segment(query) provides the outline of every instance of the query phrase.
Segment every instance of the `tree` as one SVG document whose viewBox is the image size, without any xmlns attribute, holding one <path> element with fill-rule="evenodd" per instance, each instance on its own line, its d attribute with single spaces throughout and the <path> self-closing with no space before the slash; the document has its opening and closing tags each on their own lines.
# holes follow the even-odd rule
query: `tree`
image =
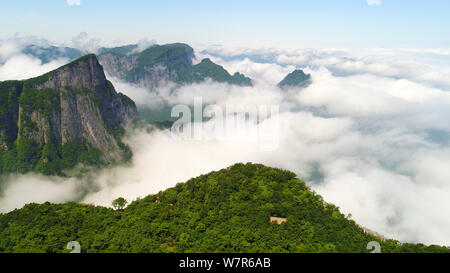
<svg viewBox="0 0 450 273">
<path fill-rule="evenodd" d="M 116 199 L 112 202 L 112 206 L 117 210 L 123 210 L 126 205 L 128 204 L 127 200 L 122 197 L 120 197 Z"/>
</svg>

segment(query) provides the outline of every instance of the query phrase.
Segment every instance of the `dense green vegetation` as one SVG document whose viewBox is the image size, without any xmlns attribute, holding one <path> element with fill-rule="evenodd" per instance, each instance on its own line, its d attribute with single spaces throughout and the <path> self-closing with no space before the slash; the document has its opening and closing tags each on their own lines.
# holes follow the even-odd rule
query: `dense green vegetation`
<svg viewBox="0 0 450 273">
<path fill-rule="evenodd" d="M 117 210 L 123 210 L 126 205 L 127 205 L 128 201 L 122 197 L 120 197 L 116 199 L 112 202 L 112 206 Z"/>
<path fill-rule="evenodd" d="M 17 122 L 18 116 L 14 113 L 18 112 L 19 103 L 19 99 L 20 93 L 23 87 L 23 83 L 19 81 L 6 81 L 0 83 L 0 145 L 1 143 L 0 152 L 5 150 L 12 145 L 12 142 L 16 139 L 18 130 L 17 126 Z"/>
<path fill-rule="evenodd" d="M 252 86 L 251 79 L 237 72 L 232 76 L 221 66 L 214 63 L 209 59 L 207 58 L 202 60 L 199 64 L 194 65 L 185 70 L 181 71 L 179 75 L 179 82 L 190 83 L 197 82 L 201 82 L 209 78 L 217 82 L 223 82 L 236 85 L 247 86 Z"/>
<path fill-rule="evenodd" d="M 134 51 L 138 46 L 134 44 L 130 44 L 132 45 L 118 46 L 120 47 L 110 48 L 105 48 L 103 47 L 98 50 L 98 54 L 100 55 L 103 54 L 110 53 L 114 55 L 122 56 L 126 56 Z"/>
<path fill-rule="evenodd" d="M 25 173 L 32 171 L 41 173 L 45 175 L 64 175 L 63 171 L 74 167 L 79 163 L 94 166 L 99 166 L 103 165 L 101 158 L 102 153 L 99 149 L 94 148 L 82 141 L 73 140 L 62 144 L 56 144 L 50 141 L 46 143 L 43 147 L 37 143 L 27 138 L 18 138 L 13 144 L 12 148 L 7 151 L 0 154 L 0 173 L 8 173 L 12 172 Z"/>
<path fill-rule="evenodd" d="M 192 64 L 191 59 L 193 56 L 193 50 L 191 47 L 184 44 L 168 44 L 166 45 L 156 45 L 149 48 L 141 52 L 138 57 L 137 62 L 137 69 L 142 69 L 146 66 L 153 66 L 159 63 L 164 63 L 169 70 L 177 70 L 185 68 Z"/>
<path fill-rule="evenodd" d="M 166 190 L 133 202 L 123 210 L 118 210 L 75 203 L 59 204 L 29 204 L 22 208 L 0 216 L 0 252 L 68 252 L 65 248 L 68 241 L 77 241 L 81 244 L 82 252 L 370 252 L 366 248 L 368 241 L 380 241 L 382 252 L 450 252 L 448 248 L 436 246 L 426 246 L 419 244 L 400 244 L 392 239 L 382 243 L 380 238 L 366 233 L 353 221 L 346 218 L 336 206 L 329 204 L 325 206 L 322 198 L 313 192 L 291 172 L 255 164 L 235 164 L 229 168 L 197 177 Z M 284 217 L 288 220 L 280 225 L 270 222 L 270 216 Z"/>
<path fill-rule="evenodd" d="M 301 70 L 294 70 L 294 71 L 287 75 L 278 85 L 280 87 L 299 86 L 304 87 L 310 84 L 311 82 L 311 76 L 310 74 L 306 74 Z"/>
</svg>

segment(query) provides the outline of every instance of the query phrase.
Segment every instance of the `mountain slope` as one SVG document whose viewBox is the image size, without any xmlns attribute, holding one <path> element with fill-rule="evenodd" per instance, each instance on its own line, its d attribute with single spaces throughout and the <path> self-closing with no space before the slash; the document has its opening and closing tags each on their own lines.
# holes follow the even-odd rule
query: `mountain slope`
<svg viewBox="0 0 450 273">
<path fill-rule="evenodd" d="M 297 69 L 287 75 L 278 85 L 280 88 L 293 87 L 297 86 L 300 87 L 304 87 L 308 86 L 311 82 L 311 76 L 310 74 L 306 74 L 302 71 L 304 70 L 299 70 Z"/>
<path fill-rule="evenodd" d="M 83 57 L 73 62 L 39 77 L 22 81 L 12 81 L 0 82 L 0 172 L 22 172 L 35 171 L 47 174 L 62 174 L 63 169 L 71 168 L 79 162 L 88 164 L 109 163 L 116 162 L 129 157 L 129 151 L 120 141 L 120 131 L 122 126 L 137 119 L 136 107 L 133 101 L 121 93 L 117 93 L 111 83 L 106 80 L 103 70 L 95 55 L 90 54 Z"/>
<path fill-rule="evenodd" d="M 252 86 L 251 80 L 240 73 L 236 73 L 232 76 L 222 67 L 207 59 L 196 65 L 192 65 L 192 60 L 194 57 L 194 50 L 188 45 L 180 43 L 175 44 L 157 45 L 152 46 L 139 53 L 134 51 L 137 49 L 137 45 L 129 45 L 121 47 L 111 48 L 104 48 L 99 51 L 99 60 L 110 75 L 120 78 L 128 82 L 150 89 L 166 85 L 169 81 L 179 84 L 185 84 L 204 81 L 207 77 L 218 82 L 226 82 L 231 84 Z"/>
<path fill-rule="evenodd" d="M 217 82 L 223 82 L 235 85 L 246 86 L 252 86 L 252 82 L 250 78 L 245 77 L 244 75 L 237 72 L 235 74 L 231 75 L 221 66 L 214 63 L 208 58 L 206 58 L 199 63 L 190 67 L 182 72 L 179 77 L 179 81 L 186 83 L 201 82 L 209 78 Z"/>
<path fill-rule="evenodd" d="M 0 216 L 0 252 L 65 252 L 65 246 L 70 241 L 78 241 L 81 245 L 82 252 L 370 252 L 366 248 L 368 241 L 380 241 L 383 252 L 450 252 L 448 248 L 443 247 L 406 244 L 401 245 L 391 239 L 381 243 L 380 238 L 365 232 L 353 221 L 346 218 L 334 205 L 324 203 L 321 197 L 313 192 L 291 172 L 267 167 L 257 164 L 236 164 L 228 168 L 197 177 L 159 193 L 133 202 L 123 211 L 89 205 L 71 203 L 65 204 L 29 204 L 22 208 Z M 279 225 L 269 221 L 271 216 L 285 217 L 287 221 Z"/>
</svg>

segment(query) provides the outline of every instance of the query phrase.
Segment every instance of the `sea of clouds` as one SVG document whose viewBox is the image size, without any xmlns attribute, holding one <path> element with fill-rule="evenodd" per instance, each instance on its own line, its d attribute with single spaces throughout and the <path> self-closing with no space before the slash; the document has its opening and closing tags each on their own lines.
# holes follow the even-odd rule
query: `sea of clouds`
<svg viewBox="0 0 450 273">
<path fill-rule="evenodd" d="M 240 87 L 208 81 L 175 89 L 171 85 L 151 92 L 109 76 L 117 90 L 130 96 L 141 107 L 159 108 L 161 104 L 193 104 L 193 97 L 201 97 L 204 103 L 222 105 L 279 105 L 278 149 L 264 152 L 256 143 L 248 143 L 243 135 L 241 141 L 175 140 L 169 130 L 149 130 L 139 128 L 129 129 L 125 141 L 134 152 L 131 164 L 90 173 L 82 178 L 46 177 L 34 174 L 5 176 L 1 181 L 0 212 L 7 212 L 30 202 L 56 202 L 77 201 L 109 206 L 113 199 L 122 196 L 130 201 L 165 189 L 190 178 L 240 162 L 254 162 L 291 170 L 304 180 L 327 201 L 340 207 L 342 212 L 352 214 L 352 218 L 362 225 L 386 236 L 406 242 L 416 242 L 450 245 L 450 122 L 450 51 L 441 49 L 319 49 L 233 48 L 222 46 L 197 46 L 196 51 L 197 61 L 206 57 L 223 66 L 231 73 L 240 72 L 254 79 L 254 87 Z M 41 74 L 57 67 L 68 60 L 55 60 L 43 66 L 37 59 L 21 54 L 17 37 L 0 43 L 0 80 L 25 78 Z M 304 89 L 281 90 L 275 85 L 296 68 L 301 68 L 312 75 L 312 84 Z"/>
</svg>

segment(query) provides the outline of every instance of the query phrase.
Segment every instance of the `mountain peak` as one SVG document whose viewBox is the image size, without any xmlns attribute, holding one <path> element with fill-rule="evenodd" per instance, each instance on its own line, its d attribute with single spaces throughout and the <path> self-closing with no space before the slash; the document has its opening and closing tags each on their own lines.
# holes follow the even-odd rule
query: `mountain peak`
<svg viewBox="0 0 450 273">
<path fill-rule="evenodd" d="M 95 54 L 87 54 L 53 71 L 55 72 L 65 70 L 72 69 L 72 72 L 81 72 L 78 70 L 87 70 L 90 72 L 98 74 L 98 76 L 105 78 L 103 68 L 100 64 Z"/>
<path fill-rule="evenodd" d="M 181 73 L 180 74 L 179 82 L 188 83 L 201 82 L 208 78 L 212 79 L 213 81 L 220 82 L 237 85 L 246 86 L 252 86 L 252 80 L 239 73 L 235 73 L 232 77 L 224 67 L 215 63 L 209 58 L 204 58 L 201 62 L 197 64 L 190 67 L 186 70 Z"/>
<path fill-rule="evenodd" d="M 55 88 L 59 89 L 65 86 L 69 86 L 75 89 L 89 88 L 94 89 L 105 85 L 107 82 L 103 69 L 98 60 L 95 54 L 88 54 L 65 65 L 43 75 L 27 80 L 27 83 L 35 88 Z"/>
<path fill-rule="evenodd" d="M 299 69 L 297 69 L 287 75 L 278 85 L 280 88 L 289 87 L 293 87 L 297 86 L 300 87 L 304 87 L 308 86 L 311 82 L 311 75 L 309 74 L 305 74 L 303 70 Z"/>
<path fill-rule="evenodd" d="M 98 66 L 99 64 L 98 60 L 95 54 L 91 53 L 92 54 L 87 54 L 71 62 L 66 65 L 61 67 L 62 68 L 64 68 L 66 66 L 72 66 L 78 63 L 89 62 L 95 62 Z"/>
<path fill-rule="evenodd" d="M 210 58 L 205 58 L 201 60 L 201 63 L 213 63 Z"/>
</svg>

